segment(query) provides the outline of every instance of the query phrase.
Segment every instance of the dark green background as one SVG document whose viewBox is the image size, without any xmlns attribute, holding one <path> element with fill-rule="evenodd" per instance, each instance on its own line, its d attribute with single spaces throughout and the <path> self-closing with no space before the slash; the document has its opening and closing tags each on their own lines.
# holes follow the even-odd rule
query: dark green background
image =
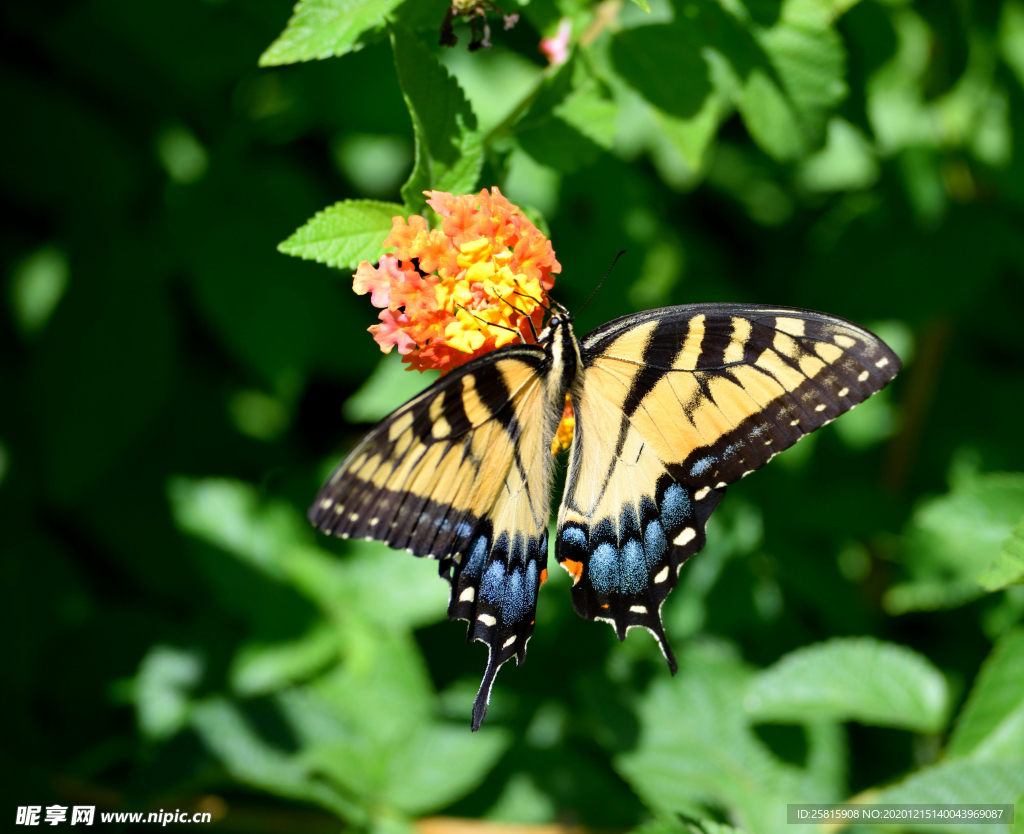
<svg viewBox="0 0 1024 834">
<path fill-rule="evenodd" d="M 228 802 L 224 830 L 333 830 L 329 813 L 240 784 L 189 728 L 157 741 L 137 729 L 131 681 L 153 645 L 177 646 L 204 658 L 194 697 L 224 692 L 231 657 L 244 643 L 296 639 L 320 617 L 304 595 L 191 537 L 176 524 L 168 498 L 169 478 L 228 478 L 251 483 L 259 496 L 306 507 L 325 471 L 366 427 L 346 424 L 340 410 L 381 358 L 366 329 L 377 312 L 351 292 L 348 273 L 280 255 L 274 247 L 317 211 L 336 200 L 368 196 L 395 200 L 410 160 L 412 132 L 386 40 L 337 59 L 261 71 L 255 61 L 288 20 L 289 0 L 93 0 L 5 5 L 0 70 L 0 176 L 6 220 L 0 230 L 6 305 L 0 335 L 0 499 L 4 816 L 17 804 L 94 804 L 105 810 L 189 806 L 212 793 Z M 1014 147 L 999 167 L 977 159 L 966 141 L 912 145 L 878 153 L 876 179 L 858 188 L 811 190 L 796 162 L 776 162 L 752 143 L 738 115 L 726 120 L 700 174 L 676 189 L 646 154 L 602 152 L 564 164 L 547 215 L 562 270 L 553 295 L 572 309 L 582 303 L 620 247 L 630 250 L 576 325 L 581 333 L 627 311 L 665 303 L 745 301 L 821 309 L 891 333 L 910 360 L 883 403 L 848 434 L 829 426 L 807 451 L 731 488 L 711 538 L 754 517 L 753 543 L 728 557 L 707 595 L 700 634 L 724 637 L 754 666 L 767 666 L 794 648 L 836 636 L 869 635 L 910 646 L 942 669 L 961 699 L 996 637 L 1022 615 L 1024 603 L 1013 588 L 951 609 L 894 614 L 882 605 L 886 589 L 916 574 L 904 533 L 916 502 L 948 490 L 950 468 L 982 472 L 1024 470 L 1024 302 L 1022 225 L 1024 89 L 1007 64 L 997 60 L 994 77 L 1007 102 Z M 620 647 L 609 628 L 577 619 L 563 581 L 545 591 L 527 664 L 502 671 L 490 724 L 511 729 L 512 744 L 483 782 L 446 812 L 477 817 L 495 805 L 513 774 L 528 773 L 563 820 L 625 830 L 650 815 L 610 762 L 637 743 L 636 697 L 667 670 L 646 636 L 635 633 Z M 927 102 L 945 95 L 965 73 L 969 37 L 996 38 L 998 4 L 925 1 L 913 5 L 934 38 L 920 86 Z M 870 138 L 866 80 L 895 53 L 897 40 L 890 7 L 864 0 L 837 23 L 848 52 L 848 95 L 836 112 Z M 933 760 L 941 740 L 852 722 L 849 726 L 849 793 L 856 793 Z M 444 621 L 418 629 L 414 635 L 438 691 L 482 673 L 484 649 L 463 644 L 464 626 Z M 369 191 L 337 162 L 354 135 L 391 136 L 398 174 Z M 242 708 L 266 738 L 287 748 L 297 745 L 269 698 L 250 698 Z M 524 19 L 483 62 L 510 50 L 539 67 L 540 14 Z M 759 736 L 783 761 L 803 762 L 807 745 L 796 725 L 761 725 Z M 66 290 L 36 321 L 25 310 L 24 294 L 65 276 Z M 535 728 L 540 705 L 556 716 L 554 742 Z M 480 185 L 504 181 L 491 160 Z M 750 3 L 752 14 L 777 15 L 772 3 Z M 319 541 L 343 558 L 344 546 Z"/>
</svg>

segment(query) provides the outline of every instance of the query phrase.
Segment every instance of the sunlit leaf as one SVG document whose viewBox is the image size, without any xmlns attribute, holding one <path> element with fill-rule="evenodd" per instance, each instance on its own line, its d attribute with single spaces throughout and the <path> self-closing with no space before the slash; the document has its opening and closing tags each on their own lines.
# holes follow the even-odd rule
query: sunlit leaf
<svg viewBox="0 0 1024 834">
<path fill-rule="evenodd" d="M 874 795 L 871 801 L 878 804 L 1005 804 L 1014 801 L 1024 793 L 1024 754 L 1016 758 L 999 761 L 975 761 L 971 759 L 953 759 L 914 773 L 901 782 Z M 955 825 L 943 824 L 932 827 L 934 831 L 981 834 L 992 829 L 990 825 Z M 893 822 L 893 827 L 921 831 L 922 825 L 914 820 L 902 825 L 898 820 Z"/>
<path fill-rule="evenodd" d="M 205 744 L 220 760 L 232 776 L 241 782 L 271 793 L 318 804 L 332 811 L 352 823 L 359 824 L 366 819 L 365 811 L 322 780 L 313 775 L 309 766 L 300 759 L 268 744 L 257 734 L 238 709 L 225 698 L 212 697 L 194 705 L 191 715 L 191 724 Z"/>
<path fill-rule="evenodd" d="M 649 102 L 672 116 L 685 119 L 693 117 L 700 111 L 705 99 L 711 91 L 707 64 L 701 53 L 701 30 L 692 20 L 685 23 L 637 27 L 619 32 L 612 43 L 612 56 L 617 72 Z"/>
<path fill-rule="evenodd" d="M 403 199 L 412 210 L 419 211 L 424 205 L 423 190 L 436 190 L 461 193 L 471 192 L 476 186 L 483 160 L 483 145 L 475 116 L 457 82 L 416 37 L 399 25 L 392 25 L 391 40 L 399 81 L 413 124 L 415 136 L 415 160 L 412 174 L 402 189 Z"/>
<path fill-rule="evenodd" d="M 258 60 L 261 66 L 281 65 L 342 55 L 358 47 L 360 36 L 369 30 L 383 28 L 387 15 L 400 4 L 402 0 L 299 0 L 285 29 Z"/>
<path fill-rule="evenodd" d="M 970 756 L 975 759 L 1004 758 L 1021 755 L 1024 748 L 1024 629 L 1016 629 L 1004 635 L 995 646 L 979 673 L 966 703 L 957 719 L 946 752 L 949 757 Z"/>
<path fill-rule="evenodd" d="M 563 120 L 604 149 L 610 148 L 614 142 L 618 112 L 617 106 L 600 92 L 595 83 L 591 82 L 578 88 L 553 110 L 554 115 Z"/>
<path fill-rule="evenodd" d="M 1000 551 L 996 558 L 989 568 L 978 577 L 978 581 L 987 591 L 995 591 L 1000 590 L 1010 585 L 1024 582 L 1024 520 L 1012 532 L 1008 539 L 1003 543 Z"/>
<path fill-rule="evenodd" d="M 133 685 L 133 695 L 139 727 L 143 734 L 152 740 L 164 740 L 178 732 L 188 720 L 190 692 L 200 681 L 203 671 L 203 660 L 196 651 L 181 649 L 165 645 L 154 645 L 147 653 L 141 663 Z"/>
<path fill-rule="evenodd" d="M 635 750 L 616 759 L 616 768 L 651 808 L 701 817 L 700 808 L 723 808 L 752 832 L 784 832 L 786 821 L 762 814 L 765 804 L 804 801 L 827 802 L 838 798 L 841 787 L 838 776 L 842 769 L 825 763 L 842 761 L 842 740 L 835 726 L 815 725 L 823 732 L 808 732 L 808 769 L 803 769 L 777 760 L 751 730 L 742 702 L 752 672 L 722 650 L 702 649 L 681 659 L 679 674 L 673 679 L 658 679 L 639 703 L 640 737 Z"/>
<path fill-rule="evenodd" d="M 423 728 L 412 736 L 393 762 L 389 772 L 388 798 L 394 806 L 410 814 L 421 814 L 439 809 L 477 787 L 513 740 L 506 730 L 494 728 L 484 728 L 475 733 L 468 733 L 465 726 L 436 724 Z"/>
<path fill-rule="evenodd" d="M 256 565 L 273 576 L 282 576 L 281 557 L 286 549 L 310 541 L 312 535 L 306 524 L 291 507 L 282 502 L 262 503 L 251 485 L 225 479 L 194 480 L 175 478 L 168 483 L 168 494 L 176 523 L 181 529 Z"/>
<path fill-rule="evenodd" d="M 336 659 L 338 655 L 338 636 L 334 630 L 326 625 L 319 625 L 309 633 L 294 641 L 272 644 L 251 643 L 242 647 L 233 659 L 229 673 L 232 689 L 239 695 L 245 697 L 267 694 L 312 676 Z"/>
<path fill-rule="evenodd" d="M 67 289 L 70 271 L 67 255 L 57 247 L 48 245 L 30 254 L 15 266 L 10 285 L 11 302 L 17 323 L 24 333 L 32 335 L 43 328 Z"/>
<path fill-rule="evenodd" d="M 1011 0 L 1002 4 L 1002 12 L 999 25 L 999 45 L 1003 59 L 1013 71 L 1019 83 L 1024 86 L 1024 4 L 1018 0 Z"/>
<path fill-rule="evenodd" d="M 376 263 L 384 252 L 383 242 L 392 229 L 392 217 L 408 215 L 408 211 L 398 204 L 367 200 L 348 200 L 337 203 L 318 213 L 277 247 L 283 253 L 344 269 L 355 269 L 363 259 Z"/>
<path fill-rule="evenodd" d="M 948 708 L 948 689 L 944 677 L 927 659 L 905 647 L 868 638 L 837 638 L 832 640 L 796 650 L 756 676 L 745 699 L 747 710 L 758 720 L 798 722 L 804 720 L 857 721 L 867 724 L 901 727 L 935 733 L 945 725 Z"/>
<path fill-rule="evenodd" d="M 846 53 L 841 39 L 828 16 L 819 14 L 820 4 L 815 0 L 786 0 L 778 23 L 758 36 L 759 41 L 768 55 L 801 130 L 805 150 L 811 150 L 821 145 L 825 137 L 825 129 L 830 113 L 847 95 L 847 87 L 844 80 Z"/>
<path fill-rule="evenodd" d="M 872 147 L 859 129 L 839 117 L 835 117 L 829 121 L 826 144 L 822 150 L 808 158 L 801 166 L 798 173 L 798 180 L 803 187 L 812 191 L 827 192 L 868 188 L 878 179 L 879 167 Z"/>
<path fill-rule="evenodd" d="M 889 611 L 923 610 L 960 605 L 982 594 L 986 588 L 978 584 L 983 579 L 993 590 L 1015 580 L 1014 529 L 1024 514 L 1024 475 L 1017 473 L 990 473 L 963 477 L 947 494 L 920 502 L 912 517 L 905 534 L 906 556 L 904 563 L 913 580 L 890 588 L 883 601 Z"/>
<path fill-rule="evenodd" d="M 556 808 L 551 797 L 539 787 L 529 773 L 517 772 L 510 777 L 498 799 L 484 817 L 497 822 L 528 824 L 541 824 L 554 822 L 556 815 Z"/>
</svg>

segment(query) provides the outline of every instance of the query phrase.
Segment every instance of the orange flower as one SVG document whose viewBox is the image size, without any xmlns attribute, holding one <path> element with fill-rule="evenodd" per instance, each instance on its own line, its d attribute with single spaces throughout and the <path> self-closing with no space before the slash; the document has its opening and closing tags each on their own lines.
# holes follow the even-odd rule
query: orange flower
<svg viewBox="0 0 1024 834">
<path fill-rule="evenodd" d="M 372 305 L 383 309 L 379 323 L 368 328 L 384 353 L 397 346 L 406 364 L 418 370 L 436 369 L 446 372 L 496 348 L 521 340 L 531 342 L 535 339 L 529 323 L 541 330 L 548 293 L 561 269 L 549 240 L 497 188 L 474 195 L 454 195 L 444 192 L 427 192 L 428 204 L 442 217 L 441 229 L 429 229 L 426 219 L 418 215 L 393 218 L 393 229 L 383 244 L 395 250 L 383 256 L 376 268 L 367 260 L 359 264 L 352 287 L 358 295 L 370 293 Z"/>
<path fill-rule="evenodd" d="M 561 451 L 570 447 L 572 443 L 575 423 L 574 413 L 571 398 L 567 393 L 565 403 L 561 420 L 557 428 L 555 437 L 552 442 L 551 451 L 552 455 L 556 455 Z"/>
<path fill-rule="evenodd" d="M 444 192 L 426 192 L 429 204 L 442 219 L 440 229 L 429 229 L 426 219 L 418 215 L 393 218 L 393 229 L 383 244 L 395 250 L 382 256 L 376 268 L 368 260 L 360 263 L 353 277 L 353 290 L 360 295 L 370 294 L 371 303 L 380 309 L 379 323 L 368 328 L 384 354 L 396 347 L 411 369 L 449 371 L 481 355 L 518 340 L 534 342 L 534 330 L 542 329 L 547 297 L 561 269 L 549 240 L 495 187 L 475 195 L 454 195 Z M 552 446 L 552 455 L 571 444 L 575 422 L 569 397 Z"/>
</svg>

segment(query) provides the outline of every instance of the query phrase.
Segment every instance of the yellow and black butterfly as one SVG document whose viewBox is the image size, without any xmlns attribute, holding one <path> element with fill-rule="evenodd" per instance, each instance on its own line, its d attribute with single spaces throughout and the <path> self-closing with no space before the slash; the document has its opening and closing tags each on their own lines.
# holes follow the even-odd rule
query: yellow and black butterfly
<svg viewBox="0 0 1024 834">
<path fill-rule="evenodd" d="M 471 714 L 473 730 L 483 721 L 497 669 L 513 657 L 522 662 L 533 631 L 538 590 L 547 577 L 548 528 L 553 469 L 551 449 L 567 393 L 575 411 L 575 429 L 556 534 L 555 557 L 573 578 L 572 602 L 580 617 L 610 623 L 621 641 L 631 627 L 641 626 L 654 633 L 673 673 L 677 666 L 659 614 L 684 562 L 705 545 L 705 525 L 730 484 L 768 462 L 775 455 L 885 387 L 901 368 L 896 354 L 871 332 L 838 317 L 804 310 L 753 305 L 699 304 L 658 309 L 616 319 L 578 341 L 564 307 L 554 314 L 535 344 L 507 345 L 458 368 L 406 403 L 375 427 L 336 469 L 308 513 L 319 530 L 342 538 L 366 537 L 440 562 L 440 574 L 451 583 L 448 618 L 469 621 L 468 639 L 487 643 L 490 658 Z"/>
</svg>

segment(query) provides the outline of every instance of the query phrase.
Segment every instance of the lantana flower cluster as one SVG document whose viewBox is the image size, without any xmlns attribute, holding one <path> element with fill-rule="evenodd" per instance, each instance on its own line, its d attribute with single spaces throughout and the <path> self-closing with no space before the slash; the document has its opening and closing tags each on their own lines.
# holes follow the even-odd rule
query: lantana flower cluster
<svg viewBox="0 0 1024 834">
<path fill-rule="evenodd" d="M 548 293 L 561 269 L 549 240 L 496 187 L 471 196 L 429 191 L 427 202 L 442 219 L 441 229 L 429 229 L 423 216 L 393 217 L 393 229 L 383 244 L 395 250 L 383 256 L 376 268 L 367 260 L 359 264 L 352 286 L 357 295 L 370 294 L 371 303 L 380 309 L 379 323 L 368 328 L 385 354 L 395 346 L 411 369 L 449 371 L 498 347 L 520 340 L 534 342 L 534 329 L 541 330 Z"/>
<path fill-rule="evenodd" d="M 371 303 L 380 309 L 379 323 L 368 328 L 384 354 L 396 347 L 411 369 L 449 371 L 481 355 L 516 341 L 535 342 L 535 332 L 541 330 L 550 292 L 561 269 L 550 242 L 523 213 L 494 187 L 472 196 L 435 191 L 426 192 L 429 206 L 442 218 L 441 229 L 429 229 L 423 216 L 393 217 L 393 229 L 383 244 L 394 249 L 393 253 L 383 255 L 375 268 L 368 260 L 360 263 L 353 277 L 353 290 L 360 295 L 370 294 Z M 569 396 L 552 447 L 552 455 L 571 444 L 575 421 Z"/>
</svg>

